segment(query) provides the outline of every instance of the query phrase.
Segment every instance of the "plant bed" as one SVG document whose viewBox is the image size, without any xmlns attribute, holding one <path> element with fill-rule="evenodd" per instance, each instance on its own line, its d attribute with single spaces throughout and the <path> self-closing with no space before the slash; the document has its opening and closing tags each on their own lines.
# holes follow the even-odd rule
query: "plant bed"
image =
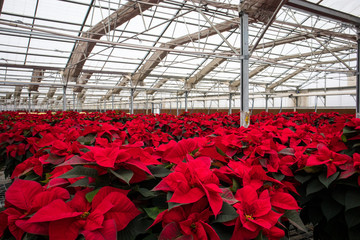
<svg viewBox="0 0 360 240">
<path fill-rule="evenodd" d="M 309 235 L 304 223 L 313 226 L 313 239 L 356 239 L 360 226 L 359 216 L 360 202 L 359 172 L 360 160 L 360 122 L 351 115 L 305 113 L 261 114 L 251 116 L 250 128 L 239 127 L 239 115 L 214 114 L 150 115 L 133 115 L 112 111 L 104 113 L 88 113 L 64 112 L 37 114 L 6 112 L 0 116 L 0 152 L 5 175 L 10 176 L 13 182 L 6 192 L 5 208 L 0 212 L 0 235 L 4 239 L 162 239 L 223 239 L 291 239 L 295 228 Z"/>
</svg>

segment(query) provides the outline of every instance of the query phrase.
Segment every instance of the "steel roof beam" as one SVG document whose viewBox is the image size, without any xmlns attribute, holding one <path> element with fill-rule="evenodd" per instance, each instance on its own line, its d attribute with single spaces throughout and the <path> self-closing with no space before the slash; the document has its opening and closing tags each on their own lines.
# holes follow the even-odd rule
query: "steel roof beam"
<svg viewBox="0 0 360 240">
<path fill-rule="evenodd" d="M 337 10 L 326 7 L 312 3 L 307 1 L 299 0 L 288 0 L 286 4 L 285 5 L 293 9 L 313 15 L 314 15 L 337 21 L 343 23 L 347 23 L 355 26 L 359 28 L 360 26 L 360 18 L 353 15 L 338 11 Z"/>
<path fill-rule="evenodd" d="M 189 89 L 193 88 L 196 84 L 200 81 L 209 73 L 226 60 L 225 58 L 216 58 L 213 60 L 196 74 L 188 79 L 186 87 Z M 269 47 L 272 47 L 285 44 L 307 39 L 313 37 L 313 36 L 309 34 L 306 34 L 302 35 L 298 35 L 277 40 L 271 42 L 258 45 L 257 48 L 258 49 Z M 266 64 L 266 65 L 258 67 L 258 68 L 254 70 L 249 73 L 249 79 L 257 74 L 267 68 L 271 64 Z M 241 80 L 236 80 L 229 86 L 233 89 L 235 87 L 239 87 L 240 81 Z M 178 93 L 183 94 L 184 90 Z M 262 69 L 259 71 L 257 70 Z"/>
<path fill-rule="evenodd" d="M 31 79 L 31 81 L 32 83 L 41 82 L 41 80 L 42 80 L 44 76 L 45 70 L 41 69 L 33 69 L 33 73 Z M 38 91 L 38 89 L 39 85 L 29 85 L 29 91 Z"/>
<path fill-rule="evenodd" d="M 339 22 L 343 23 L 347 23 L 355 26 L 360 28 L 360 18 L 356 16 L 346 13 L 342 12 L 326 7 L 306 1 L 302 0 L 288 0 L 284 5 L 288 7 L 308 14 L 322 17 Z M 219 8 L 237 10 L 239 5 L 231 4 L 219 3 L 214 1 L 206 0 L 192 0 L 198 2 Z"/>
<path fill-rule="evenodd" d="M 285 82 L 291 79 L 295 76 L 299 74 L 304 71 L 306 70 L 304 69 L 299 69 L 294 72 L 279 80 L 275 82 L 270 85 L 269 85 L 267 89 L 271 90 Z"/>
<path fill-rule="evenodd" d="M 87 31 L 82 34 L 82 37 L 94 39 L 99 39 L 107 33 L 113 30 L 119 26 L 140 14 L 140 11 L 144 11 L 152 7 L 152 4 L 148 3 L 157 3 L 163 0 L 144 0 L 141 2 L 128 2 L 116 11 L 109 16 L 98 23 Z M 87 58 L 95 46 L 97 42 L 87 42 L 79 41 L 72 55 L 67 64 L 63 77 L 67 81 L 77 81 L 78 77 L 81 72 Z"/>
</svg>

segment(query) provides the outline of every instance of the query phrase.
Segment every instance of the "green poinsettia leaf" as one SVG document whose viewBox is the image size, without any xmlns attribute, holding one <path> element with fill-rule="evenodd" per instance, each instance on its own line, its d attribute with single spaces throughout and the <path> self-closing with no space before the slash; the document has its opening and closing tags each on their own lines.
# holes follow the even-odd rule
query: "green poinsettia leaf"
<svg viewBox="0 0 360 240">
<path fill-rule="evenodd" d="M 158 195 L 157 193 L 149 190 L 145 188 L 137 188 L 136 190 L 143 196 L 147 198 L 150 197 L 154 197 Z"/>
<path fill-rule="evenodd" d="M 163 165 L 158 165 L 156 166 L 150 165 L 148 166 L 147 166 L 150 171 L 151 172 L 153 176 L 160 178 L 161 178 L 165 177 L 171 173 L 172 172 Z"/>
<path fill-rule="evenodd" d="M 83 145 L 89 145 L 89 146 L 93 144 L 94 143 L 96 139 L 96 135 L 90 134 L 89 134 L 85 136 L 81 136 L 76 140 L 79 142 Z"/>
<path fill-rule="evenodd" d="M 216 151 L 221 155 L 224 156 L 228 156 L 218 147 L 216 147 Z"/>
<path fill-rule="evenodd" d="M 223 204 L 220 212 L 221 212 L 216 218 L 214 222 L 220 222 L 218 223 L 227 222 L 235 219 L 239 216 L 235 209 L 229 204 L 225 202 L 223 202 Z"/>
<path fill-rule="evenodd" d="M 281 173 L 274 173 L 276 172 L 272 173 L 273 178 L 279 181 L 282 181 L 285 177 L 286 176 Z"/>
<path fill-rule="evenodd" d="M 151 220 L 143 214 L 142 214 L 140 215 L 139 215 L 131 221 L 130 222 L 125 229 L 122 230 L 117 233 L 117 239 L 126 240 L 132 240 L 136 239 L 137 236 L 141 234 L 144 234 L 149 226 L 151 225 L 153 221 Z"/>
<path fill-rule="evenodd" d="M 96 169 L 84 167 L 82 166 L 77 166 L 72 169 L 58 177 L 59 178 L 75 178 L 84 176 L 87 177 L 92 177 L 94 178 L 98 176 L 98 173 Z"/>
<path fill-rule="evenodd" d="M 160 209 L 157 207 L 153 207 L 149 208 L 144 208 L 144 210 L 149 217 L 154 220 L 155 220 L 158 215 L 159 214 L 165 210 L 166 209 Z"/>
<path fill-rule="evenodd" d="M 284 217 L 286 217 L 288 219 L 290 223 L 300 230 L 304 232 L 308 232 L 305 226 L 300 217 L 299 212 L 298 212 L 295 210 L 287 210 L 286 212 L 285 210 Z"/>
<path fill-rule="evenodd" d="M 343 134 L 350 134 L 355 133 L 358 131 L 354 129 L 346 126 L 343 128 Z"/>
<path fill-rule="evenodd" d="M 168 210 L 169 210 L 175 207 L 180 206 L 185 204 L 181 203 L 168 202 Z M 172 192 L 168 192 L 167 195 L 167 201 L 168 201 L 172 198 L 173 194 Z"/>
<path fill-rule="evenodd" d="M 297 181 L 303 184 L 304 183 L 310 180 L 311 178 L 312 177 L 308 174 L 305 175 L 301 174 L 297 174 L 294 176 Z"/>
<path fill-rule="evenodd" d="M 319 192 L 326 187 L 317 179 L 312 179 L 308 184 L 306 188 L 306 196 L 308 196 L 315 193 Z"/>
<path fill-rule="evenodd" d="M 321 208 L 322 212 L 327 220 L 328 221 L 329 221 L 339 214 L 342 211 L 343 207 L 343 206 L 333 199 L 331 198 L 326 198 L 321 204 Z"/>
<path fill-rule="evenodd" d="M 126 169 L 120 169 L 115 171 L 111 169 L 109 169 L 109 170 L 113 175 L 129 184 L 129 183 L 132 178 L 134 174 L 134 172 L 130 170 Z"/>
<path fill-rule="evenodd" d="M 331 197 L 340 204 L 344 206 L 345 206 L 345 194 L 347 190 L 346 189 L 339 186 L 336 186 L 331 193 Z"/>
<path fill-rule="evenodd" d="M 360 207 L 360 191 L 357 189 L 350 189 L 346 191 L 345 196 L 345 210 L 348 211 L 350 209 L 357 208 L 355 207 Z"/>
<path fill-rule="evenodd" d="M 360 147 L 360 143 L 357 143 L 352 146 L 354 148 Z"/>
<path fill-rule="evenodd" d="M 346 211 L 345 214 L 345 218 L 347 226 L 349 229 L 354 227 L 358 225 L 360 225 L 360 208 L 354 208 L 350 210 L 352 211 Z"/>
<path fill-rule="evenodd" d="M 285 148 L 281 150 L 277 153 L 284 155 L 289 155 L 294 156 L 295 152 L 296 151 L 292 148 Z"/>
<path fill-rule="evenodd" d="M 319 180 L 327 189 L 331 183 L 337 179 L 340 174 L 340 172 L 336 172 L 336 173 L 328 177 L 327 176 L 325 172 L 321 174 L 318 177 Z"/>
<path fill-rule="evenodd" d="M 230 188 L 230 189 L 233 193 L 237 193 L 235 192 L 240 188 L 239 184 L 236 179 L 233 178 L 232 181 L 233 184 L 232 185 Z"/>
<path fill-rule="evenodd" d="M 91 203 L 93 199 L 100 189 L 101 188 L 97 189 L 86 194 L 85 197 L 89 203 Z"/>
<path fill-rule="evenodd" d="M 213 223 L 215 224 L 211 224 L 211 226 L 215 231 L 221 240 L 230 240 L 232 236 L 233 228 L 232 228 L 221 223 Z"/>
<path fill-rule="evenodd" d="M 69 187 L 87 187 L 91 186 L 89 184 L 89 179 L 90 178 L 87 177 L 83 178 L 79 180 L 68 186 Z"/>
</svg>

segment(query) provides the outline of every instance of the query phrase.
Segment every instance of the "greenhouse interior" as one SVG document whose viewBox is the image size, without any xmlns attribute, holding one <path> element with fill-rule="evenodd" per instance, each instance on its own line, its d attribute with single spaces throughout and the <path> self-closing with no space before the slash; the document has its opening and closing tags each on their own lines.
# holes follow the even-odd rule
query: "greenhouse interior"
<svg viewBox="0 0 360 240">
<path fill-rule="evenodd" d="M 360 0 L 11 0 L 0 0 L 0 240 L 281 240 L 358 240 L 360 235 Z"/>
<path fill-rule="evenodd" d="M 315 1 L 292 0 L 230 1 L 207 1 L 203 0 L 179 1 L 22 1 L 2 1 L 1 15 L 0 68 L 2 79 L 0 97 L 2 110 L 45 111 L 50 110 L 102 111 L 115 109 L 136 113 L 179 113 L 187 111 L 212 113 L 218 111 L 239 111 L 242 102 L 251 109 L 271 110 L 332 109 L 355 111 L 358 52 L 358 38 L 360 22 L 358 1 L 350 0 L 345 3 L 333 0 Z M 241 100 L 241 89 L 248 91 Z M 246 11 L 246 20 L 238 14 Z"/>
</svg>

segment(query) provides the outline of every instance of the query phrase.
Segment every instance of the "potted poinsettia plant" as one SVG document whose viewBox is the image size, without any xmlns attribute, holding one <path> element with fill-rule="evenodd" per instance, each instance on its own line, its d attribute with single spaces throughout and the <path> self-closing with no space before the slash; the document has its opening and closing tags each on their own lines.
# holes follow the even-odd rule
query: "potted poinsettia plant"
<svg viewBox="0 0 360 240">
<path fill-rule="evenodd" d="M 7 171 L 14 182 L 6 193 L 5 209 L 0 212 L 0 235 L 4 238 L 64 239 L 65 234 L 68 239 L 252 239 L 258 238 L 279 239 L 288 235 L 289 224 L 306 231 L 299 214 L 308 222 L 312 222 L 319 229 L 323 229 L 323 221 L 313 221 L 312 205 L 322 203 L 318 198 L 322 193 L 319 183 L 331 191 L 325 196 L 332 195 L 332 187 L 339 188 L 337 183 L 349 181 L 358 177 L 358 168 L 356 138 L 354 131 L 350 137 L 343 127 L 356 128 L 350 115 L 299 114 L 293 113 L 275 115 L 263 114 L 252 116 L 252 126 L 246 129 L 238 127 L 239 115 L 214 114 L 210 115 L 188 113 L 178 116 L 165 114 L 157 115 L 131 115 L 110 111 L 106 113 L 79 114 L 74 112 L 61 112 L 26 116 L 14 113 L 0 117 L 3 121 L 1 139 L 11 139 L 0 144 Z M 344 205 L 340 208 L 347 218 L 353 217 L 346 208 L 355 209 L 358 205 L 352 204 L 350 208 Z M 349 192 L 350 196 L 356 195 L 356 187 Z M 355 222 L 350 223 L 351 229 L 359 225 Z"/>
</svg>

